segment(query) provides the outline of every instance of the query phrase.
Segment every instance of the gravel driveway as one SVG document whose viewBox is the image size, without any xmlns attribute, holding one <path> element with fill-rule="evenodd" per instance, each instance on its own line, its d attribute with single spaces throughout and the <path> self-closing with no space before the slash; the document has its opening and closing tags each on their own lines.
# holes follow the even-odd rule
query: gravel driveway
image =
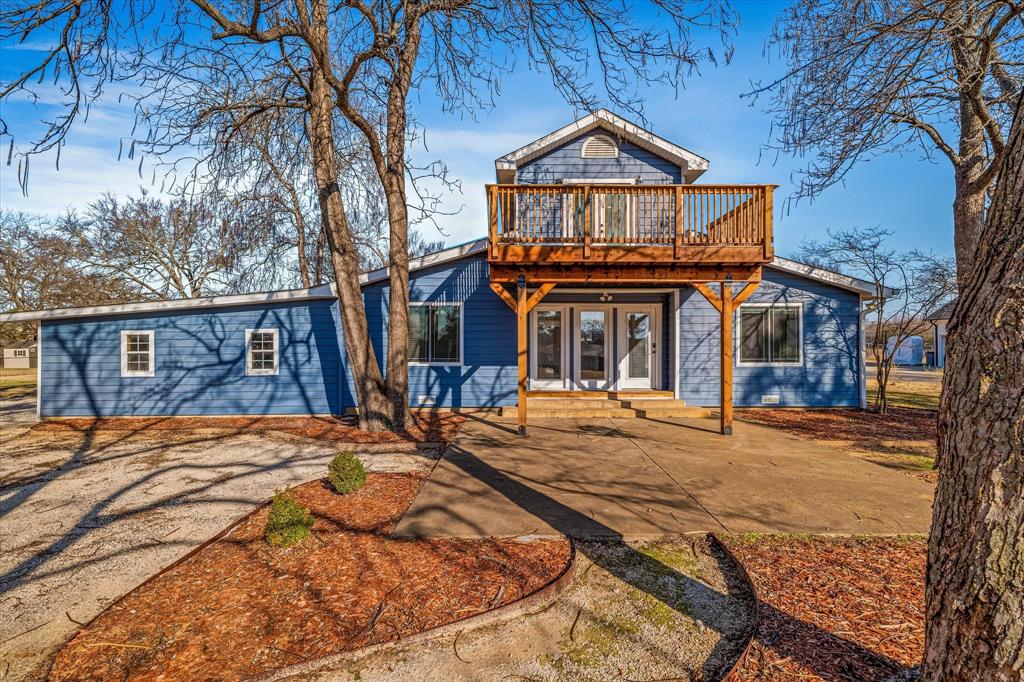
<svg viewBox="0 0 1024 682">
<path fill-rule="evenodd" d="M 322 476 L 328 459 L 339 449 L 338 443 L 319 443 L 283 435 L 232 431 L 55 433 L 27 431 L 35 415 L 30 410 L 6 410 L 0 420 L 0 679 L 23 679 L 77 629 L 119 597 L 268 498 L 275 489 Z M 422 456 L 376 454 L 370 468 L 401 469 L 430 465 Z"/>
</svg>

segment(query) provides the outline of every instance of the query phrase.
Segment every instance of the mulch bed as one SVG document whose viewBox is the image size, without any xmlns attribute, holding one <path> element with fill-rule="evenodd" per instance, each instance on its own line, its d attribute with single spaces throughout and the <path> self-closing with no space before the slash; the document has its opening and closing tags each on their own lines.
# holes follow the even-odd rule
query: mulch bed
<svg viewBox="0 0 1024 682">
<path fill-rule="evenodd" d="M 738 669 L 736 679 L 779 680 L 883 680 L 922 661 L 924 649 L 924 583 L 927 543 L 924 538 L 795 538 L 788 536 L 722 537 L 749 574 L 758 592 L 760 622 L 749 654 Z"/>
<path fill-rule="evenodd" d="M 511 603 L 544 587 L 564 572 L 571 555 L 568 540 L 541 541 L 432 539 L 428 540 L 396 540 L 387 537 L 414 497 L 424 478 L 407 474 L 369 474 L 364 488 L 347 496 L 337 495 L 321 480 L 292 489 L 297 499 L 316 515 L 311 537 L 291 549 L 273 549 L 261 538 L 268 508 L 255 511 L 230 533 L 126 595 L 73 637 L 53 658 L 49 680 L 122 679 L 241 679 L 324 656 L 397 639 Z"/>
<path fill-rule="evenodd" d="M 936 412 L 928 410 L 901 408 L 889 408 L 884 415 L 861 410 L 815 409 L 754 409 L 737 411 L 736 416 L 740 419 L 778 428 L 798 436 L 821 440 L 867 441 L 872 440 L 893 440 L 934 441 L 937 437 Z"/>
<path fill-rule="evenodd" d="M 414 415 L 414 421 L 405 432 L 370 433 L 359 429 L 357 419 L 353 417 L 154 417 L 74 418 L 43 421 L 32 428 L 34 432 L 132 431 L 136 432 L 193 431 L 201 429 L 278 432 L 318 440 L 369 444 L 409 442 L 451 442 L 466 418 L 458 413 L 430 413 Z"/>
</svg>

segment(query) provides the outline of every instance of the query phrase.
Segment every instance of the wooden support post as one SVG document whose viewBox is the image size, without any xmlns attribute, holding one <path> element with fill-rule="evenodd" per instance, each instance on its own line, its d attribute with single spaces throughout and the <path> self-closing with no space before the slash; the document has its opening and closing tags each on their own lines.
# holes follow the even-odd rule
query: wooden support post
<svg viewBox="0 0 1024 682">
<path fill-rule="evenodd" d="M 583 198 L 584 206 L 583 219 L 584 223 L 583 248 L 583 259 L 590 259 L 593 228 L 593 223 L 596 219 L 594 212 L 592 210 L 590 188 L 585 186 L 583 190 Z"/>
<path fill-rule="evenodd" d="M 527 350 L 527 327 L 528 305 L 526 282 L 526 275 L 520 275 L 517 284 L 517 302 L 516 311 L 517 315 L 518 363 L 518 387 L 517 398 L 518 436 L 527 436 L 526 424 L 527 420 L 527 377 L 528 373 Z"/>
<path fill-rule="evenodd" d="M 489 258 L 493 260 L 495 253 L 495 248 L 498 238 L 498 218 L 499 188 L 493 185 L 487 186 L 489 215 L 488 248 Z"/>
<path fill-rule="evenodd" d="M 516 299 L 506 291 L 503 285 L 497 282 L 491 282 L 490 287 L 510 308 L 514 312 L 516 312 L 517 306 Z"/>
<path fill-rule="evenodd" d="M 540 286 L 538 290 L 533 293 L 529 298 L 527 302 L 527 314 L 557 285 L 554 283 L 545 283 Z"/>
<path fill-rule="evenodd" d="M 721 282 L 721 339 L 720 362 L 720 430 L 722 435 L 732 435 L 733 425 L 733 320 L 734 299 L 731 281 Z"/>
<path fill-rule="evenodd" d="M 673 246 L 673 258 L 678 261 L 682 256 L 682 246 L 684 231 L 683 190 L 681 186 L 675 187 L 675 200 Z"/>
</svg>

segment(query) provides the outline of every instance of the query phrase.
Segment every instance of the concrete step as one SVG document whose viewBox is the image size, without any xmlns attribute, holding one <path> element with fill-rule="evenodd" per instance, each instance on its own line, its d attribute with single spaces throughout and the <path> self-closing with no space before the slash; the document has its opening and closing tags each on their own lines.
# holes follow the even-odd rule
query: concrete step
<svg viewBox="0 0 1024 682">
<path fill-rule="evenodd" d="M 685 401 L 672 398 L 641 398 L 637 399 L 620 400 L 622 406 L 634 409 L 659 409 L 681 408 L 686 407 Z"/>
<path fill-rule="evenodd" d="M 655 408 L 639 409 L 635 410 L 637 417 L 644 418 L 702 418 L 711 416 L 711 411 L 707 408 L 691 406 L 686 406 L 682 407 L 662 408 Z"/>
</svg>

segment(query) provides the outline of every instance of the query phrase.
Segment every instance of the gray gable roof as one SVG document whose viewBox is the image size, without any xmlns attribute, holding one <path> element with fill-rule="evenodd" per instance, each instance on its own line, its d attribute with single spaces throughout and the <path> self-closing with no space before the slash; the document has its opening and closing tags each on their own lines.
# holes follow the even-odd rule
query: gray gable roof
<svg viewBox="0 0 1024 682">
<path fill-rule="evenodd" d="M 691 151 L 677 145 L 605 109 L 599 109 L 549 134 L 499 158 L 495 162 L 497 180 L 501 183 L 511 183 L 517 168 L 583 134 L 599 129 L 629 141 L 679 166 L 684 182 L 691 183 L 708 169 L 709 161 Z"/>
</svg>

